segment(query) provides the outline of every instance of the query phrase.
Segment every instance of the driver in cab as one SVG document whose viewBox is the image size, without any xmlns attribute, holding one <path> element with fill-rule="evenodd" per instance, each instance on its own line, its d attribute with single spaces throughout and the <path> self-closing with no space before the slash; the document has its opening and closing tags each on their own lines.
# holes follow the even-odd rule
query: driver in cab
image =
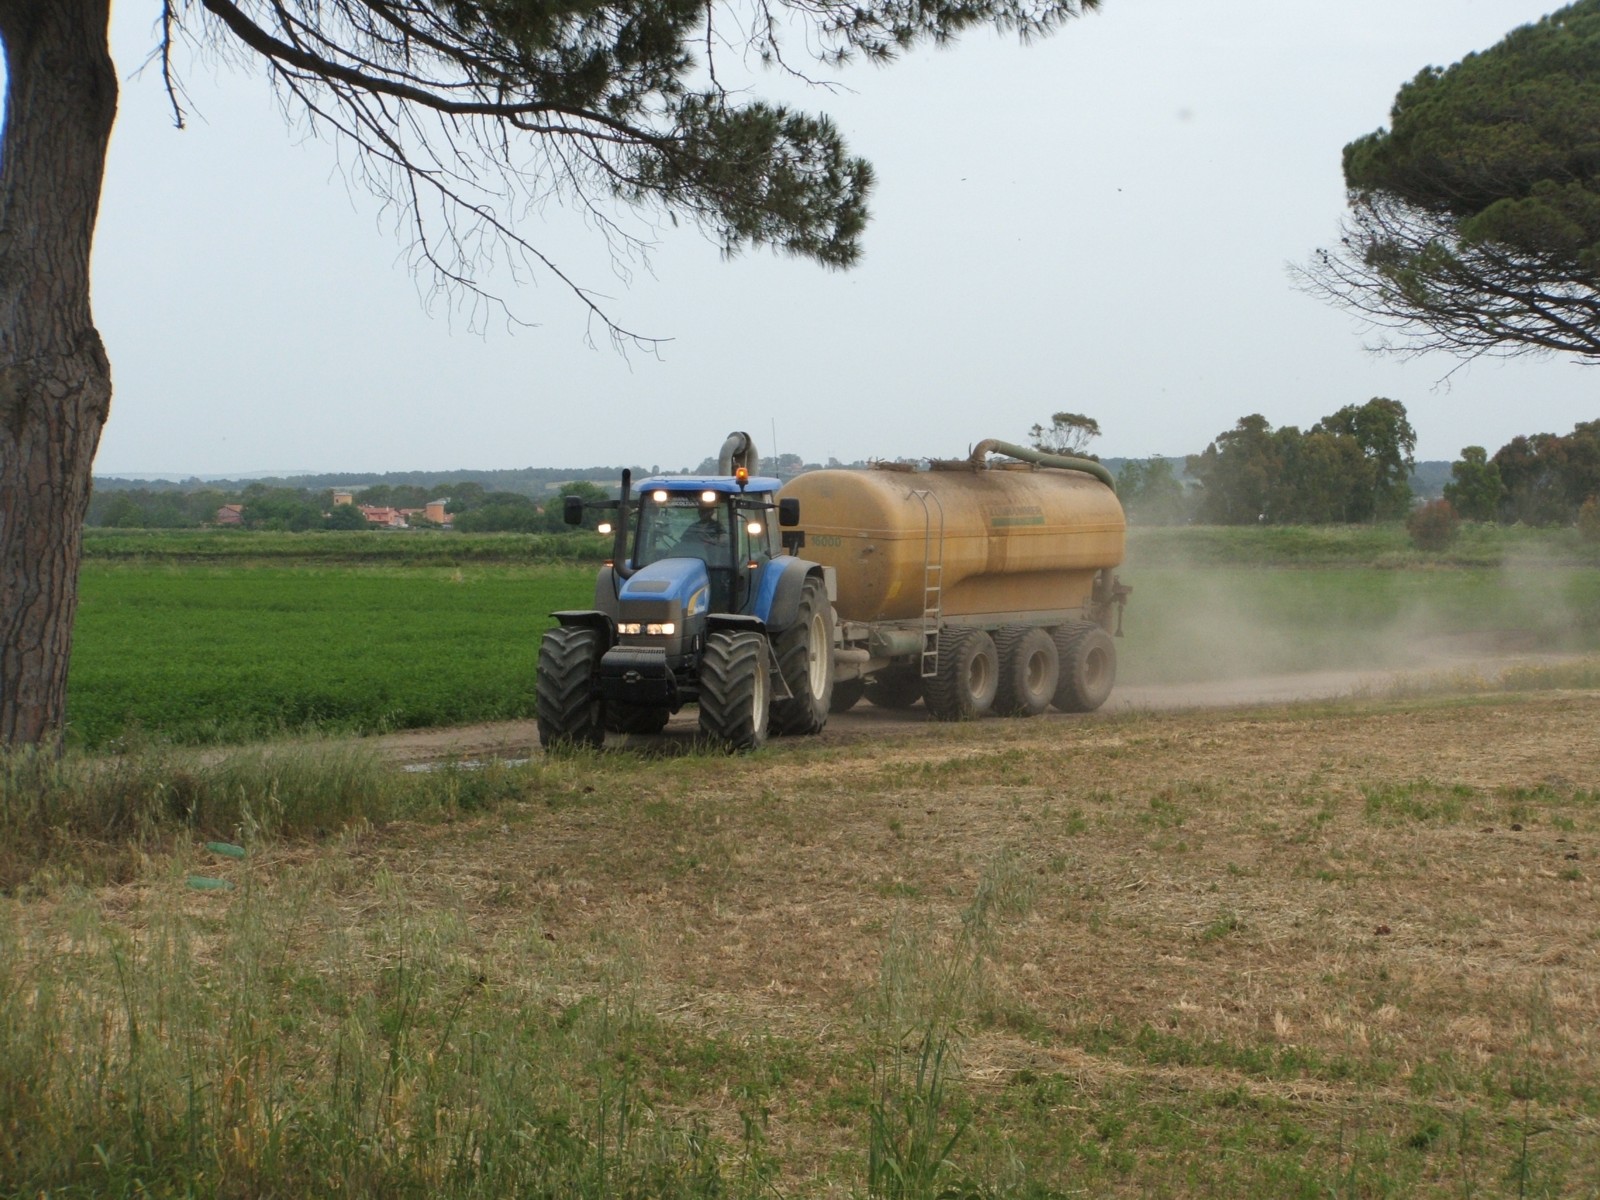
<svg viewBox="0 0 1600 1200">
<path fill-rule="evenodd" d="M 727 533 L 722 523 L 719 509 L 707 506 L 699 509 L 696 521 L 687 528 L 675 544 L 674 553 L 680 556 L 705 559 L 712 550 L 724 550 L 728 544 Z"/>
</svg>

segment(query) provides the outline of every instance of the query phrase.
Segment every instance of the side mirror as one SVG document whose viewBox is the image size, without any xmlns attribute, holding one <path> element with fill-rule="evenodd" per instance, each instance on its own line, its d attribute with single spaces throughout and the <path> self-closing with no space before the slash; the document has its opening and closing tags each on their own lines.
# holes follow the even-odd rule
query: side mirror
<svg viewBox="0 0 1600 1200">
<path fill-rule="evenodd" d="M 798 498 L 781 498 L 778 503 L 779 525 L 784 528 L 792 528 L 800 524 L 800 504 Z"/>
<path fill-rule="evenodd" d="M 563 496 L 563 519 L 566 524 L 574 526 L 582 524 L 584 513 L 584 503 L 582 497 L 573 495 Z"/>
</svg>

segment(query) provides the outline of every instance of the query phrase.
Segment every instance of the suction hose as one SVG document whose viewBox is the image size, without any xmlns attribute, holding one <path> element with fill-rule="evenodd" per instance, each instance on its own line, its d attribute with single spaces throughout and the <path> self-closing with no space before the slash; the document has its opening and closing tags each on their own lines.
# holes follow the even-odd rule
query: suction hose
<svg viewBox="0 0 1600 1200">
<path fill-rule="evenodd" d="M 986 456 L 992 453 L 1001 454 L 1040 466 L 1083 472 L 1094 477 L 1115 491 L 1115 482 L 1109 470 L 1099 462 L 1088 459 L 1053 454 L 994 439 L 986 439 L 975 446 L 969 459 L 974 467 L 984 467 Z"/>
</svg>

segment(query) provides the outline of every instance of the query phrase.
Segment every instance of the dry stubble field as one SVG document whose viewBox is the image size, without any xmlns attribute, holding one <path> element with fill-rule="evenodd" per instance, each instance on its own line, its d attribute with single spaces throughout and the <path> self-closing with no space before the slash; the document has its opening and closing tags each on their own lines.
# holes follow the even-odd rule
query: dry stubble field
<svg viewBox="0 0 1600 1200">
<path fill-rule="evenodd" d="M 261 928 L 289 969 L 283 989 L 344 998 L 286 1005 L 275 1050 L 306 1093 L 318 1090 L 362 996 L 378 1029 L 397 970 L 418 980 L 407 1046 L 429 1070 L 462 1070 L 472 1039 L 511 1020 L 570 1030 L 590 1021 L 587 1051 L 542 1049 L 568 1089 L 593 1103 L 620 1071 L 659 1127 L 700 1128 L 732 1159 L 759 1160 L 751 1195 L 1593 1195 L 1600 1191 L 1600 692 L 1534 694 L 895 727 L 872 737 L 779 743 L 753 758 L 607 752 L 501 770 L 502 802 L 451 820 L 370 827 L 321 843 L 262 843 L 246 861 L 204 864 L 240 888 L 203 894 L 179 886 L 197 860 L 185 854 L 136 882 L 76 897 L 64 892 L 14 908 L 19 954 L 35 954 L 92 911 L 101 939 L 192 940 L 197 970 L 235 959 L 240 928 Z M 960 1134 L 919 1188 L 884 1186 L 883 1157 L 916 1154 L 919 1122 L 936 1148 Z M 420 1157 L 415 1117 L 389 1114 L 390 1134 Z M 245 1106 L 234 1118 L 246 1142 L 268 1135 Z M 249 1154 L 218 1178 L 249 1178 Z"/>
</svg>

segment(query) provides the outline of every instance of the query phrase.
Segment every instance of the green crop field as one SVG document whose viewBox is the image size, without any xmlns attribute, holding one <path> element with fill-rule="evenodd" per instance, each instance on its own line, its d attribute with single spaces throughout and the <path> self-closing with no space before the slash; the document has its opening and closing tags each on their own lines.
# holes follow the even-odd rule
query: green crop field
<svg viewBox="0 0 1600 1200">
<path fill-rule="evenodd" d="M 89 542 L 69 697 L 70 739 L 91 748 L 129 737 L 176 743 L 226 742 L 308 730 L 367 732 L 530 716 L 538 642 L 551 610 L 589 605 L 594 566 L 553 561 L 597 546 L 559 537 L 350 534 L 144 533 L 104 532 Z M 1591 648 L 1600 641 L 1600 566 L 1574 537 L 1479 529 L 1470 552 L 1451 558 L 1410 553 L 1398 528 L 1135 530 L 1122 576 L 1135 587 L 1120 647 L 1124 683 L 1183 682 L 1295 671 L 1422 666 L 1476 635 L 1518 650 Z"/>
<path fill-rule="evenodd" d="M 184 743 L 233 741 L 308 729 L 367 732 L 531 715 L 538 644 L 552 610 L 591 602 L 593 568 L 556 566 L 380 567 L 105 565 L 91 562 L 83 571 L 75 651 L 69 685 L 69 738 L 91 747 L 129 736 Z"/>
</svg>

